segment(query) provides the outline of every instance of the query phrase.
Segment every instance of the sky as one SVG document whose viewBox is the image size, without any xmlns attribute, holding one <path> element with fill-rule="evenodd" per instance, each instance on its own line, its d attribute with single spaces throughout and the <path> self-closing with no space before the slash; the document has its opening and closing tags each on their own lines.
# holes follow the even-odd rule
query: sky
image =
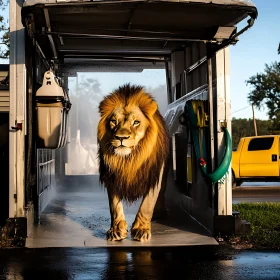
<svg viewBox="0 0 280 280">
<path fill-rule="evenodd" d="M 231 103 L 232 117 L 239 118 L 252 118 L 252 108 L 247 99 L 248 94 L 250 91 L 250 87 L 246 85 L 245 81 L 255 74 L 263 72 L 265 64 L 270 64 L 271 62 L 280 60 L 280 56 L 277 51 L 280 40 L 280 0 L 272 0 L 268 1 L 262 0 L 255 0 L 254 3 L 258 10 L 258 17 L 252 27 L 246 32 L 239 36 L 239 42 L 234 46 L 230 46 L 230 51 L 231 99 Z M 268 117 L 265 110 L 257 110 L 255 107 L 255 117 L 258 119 L 268 119 Z"/>
<path fill-rule="evenodd" d="M 280 0 L 272 0 L 268 1 L 262 0 L 255 0 L 254 3 L 258 10 L 258 17 L 252 27 L 240 36 L 237 44 L 230 47 L 230 78 L 231 100 L 231 117 L 240 118 L 252 118 L 252 108 L 248 101 L 247 96 L 250 91 L 250 87 L 246 85 L 245 81 L 255 74 L 263 72 L 265 65 L 280 59 L 280 55 L 278 55 L 278 45 L 280 42 Z M 147 70 L 140 75 L 133 73 L 122 73 L 111 75 L 109 80 L 105 72 L 94 76 L 100 81 L 103 91 L 108 92 L 118 85 L 127 81 L 134 82 L 141 81 L 145 81 L 145 85 L 153 87 L 165 81 L 165 74 L 161 71 L 151 71 Z M 260 110 L 254 108 L 255 118 L 264 120 L 268 119 L 266 108 Z M 238 31 L 247 24 L 247 18 L 238 25 Z"/>
</svg>

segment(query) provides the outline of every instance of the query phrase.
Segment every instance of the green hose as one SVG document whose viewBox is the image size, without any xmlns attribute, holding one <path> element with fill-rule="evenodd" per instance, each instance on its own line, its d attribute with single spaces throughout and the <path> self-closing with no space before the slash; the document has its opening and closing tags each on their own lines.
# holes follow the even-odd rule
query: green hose
<svg viewBox="0 0 280 280">
<path fill-rule="evenodd" d="M 197 117 L 193 109 L 192 101 L 188 101 L 187 100 L 185 109 L 189 120 L 193 138 L 195 149 L 196 156 L 199 160 L 199 164 L 204 177 L 212 183 L 215 183 L 219 181 L 223 181 L 222 179 L 226 174 L 228 171 L 229 166 L 231 162 L 232 156 L 232 143 L 230 135 L 226 127 L 222 128 L 224 132 L 225 138 L 225 150 L 223 158 L 220 164 L 214 172 L 209 174 L 207 172 L 207 165 L 205 159 L 201 156 L 199 147 L 199 143 L 198 132 L 199 128 L 198 124 Z"/>
</svg>

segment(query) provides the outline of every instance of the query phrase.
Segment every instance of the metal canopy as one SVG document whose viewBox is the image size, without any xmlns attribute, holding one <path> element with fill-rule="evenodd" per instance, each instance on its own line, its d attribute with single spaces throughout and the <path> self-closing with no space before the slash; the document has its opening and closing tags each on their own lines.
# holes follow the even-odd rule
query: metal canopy
<svg viewBox="0 0 280 280">
<path fill-rule="evenodd" d="M 27 0 L 24 4 L 22 10 L 22 21 L 31 36 L 35 38 L 47 59 L 57 59 L 67 64 L 67 60 L 71 58 L 71 64 L 76 61 L 101 60 L 124 60 L 138 59 L 150 61 L 156 57 L 160 60 L 167 58 L 174 51 L 186 47 L 190 42 L 201 41 L 227 45 L 235 41 L 236 24 L 249 16 L 254 20 L 257 16 L 257 9 L 249 0 L 211 0 L 165 1 L 81 1 L 69 1 L 55 0 L 45 1 Z"/>
</svg>

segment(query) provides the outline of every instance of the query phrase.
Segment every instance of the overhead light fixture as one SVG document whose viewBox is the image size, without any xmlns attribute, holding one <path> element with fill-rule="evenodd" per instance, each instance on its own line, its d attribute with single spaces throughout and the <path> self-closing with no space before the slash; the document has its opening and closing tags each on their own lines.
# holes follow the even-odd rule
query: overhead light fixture
<svg viewBox="0 0 280 280">
<path fill-rule="evenodd" d="M 232 34 L 236 32 L 236 27 L 234 26 L 230 26 L 232 27 L 219 27 L 215 35 L 214 36 L 215 39 L 218 40 L 229 39 L 232 35 Z"/>
</svg>

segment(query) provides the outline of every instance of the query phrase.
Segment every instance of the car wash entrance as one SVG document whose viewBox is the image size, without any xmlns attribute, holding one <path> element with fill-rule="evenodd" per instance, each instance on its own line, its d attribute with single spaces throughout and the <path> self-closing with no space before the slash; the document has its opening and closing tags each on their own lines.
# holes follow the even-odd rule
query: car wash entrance
<svg viewBox="0 0 280 280">
<path fill-rule="evenodd" d="M 106 191 L 99 182 L 99 175 L 97 155 L 97 142 L 96 129 L 99 118 L 98 113 L 98 105 L 105 95 L 116 87 L 122 79 L 133 84 L 142 80 L 151 93 L 158 102 L 162 115 L 167 111 L 167 95 L 165 70 L 163 64 L 159 63 L 155 65 L 150 64 L 150 69 L 141 69 L 138 65 L 138 71 L 132 68 L 128 72 L 128 66 L 121 72 L 120 66 L 116 72 L 77 72 L 77 76 L 68 77 L 68 87 L 72 105 L 69 113 L 68 142 L 66 146 L 60 150 L 66 160 L 64 162 L 64 174 L 56 177 L 56 192 L 46 207 L 41 210 L 39 224 L 35 231 L 31 231 L 27 240 L 26 247 L 81 246 L 142 246 L 140 242 L 132 241 L 130 235 L 122 242 L 115 243 L 106 241 L 106 233 L 110 226 L 109 204 Z M 176 220 L 174 216 L 163 219 L 154 219 L 153 224 L 152 240 L 149 242 L 150 246 L 169 246 L 169 240 L 173 240 L 172 245 L 218 245 L 212 236 L 202 227 L 193 221 L 189 216 L 178 213 Z M 130 206 L 126 204 L 124 210 L 129 230 L 131 226 L 140 204 L 140 200 Z M 181 230 L 178 214 L 184 219 L 186 226 Z M 108 79 L 112 85 L 105 84 Z M 96 70 L 100 71 L 101 66 Z M 148 67 L 147 63 L 143 66 Z"/>
<path fill-rule="evenodd" d="M 9 219 L 26 218 L 28 237 L 25 242 L 27 247 L 52 246 L 141 246 L 141 243 L 127 239 L 121 243 L 107 243 L 105 234 L 108 229 L 109 210 L 106 192 L 99 184 L 96 163 L 96 142 L 91 140 L 96 137 L 97 105 L 100 98 L 113 90 L 109 86 L 116 82 L 119 86 L 128 82 L 141 84 L 155 96 L 166 122 L 171 140 L 169 172 L 163 197 L 167 210 L 165 219 L 154 219 L 152 227 L 152 239 L 148 246 L 218 245 L 214 237 L 220 233 L 234 233 L 236 217 L 232 215 L 230 158 L 231 152 L 230 134 L 231 130 L 229 80 L 229 45 L 237 43 L 238 36 L 252 26 L 257 15 L 256 7 L 248 1 L 180 1 L 175 3 L 167 1 L 94 1 L 62 1 L 50 2 L 40 1 L 25 1 L 21 7 L 11 2 L 11 39 L 10 92 L 13 97 L 10 103 L 10 124 L 20 124 L 19 128 L 10 136 L 9 156 L 15 164 L 10 165 L 9 188 Z M 131 219 L 137 203 L 128 209 L 127 220 Z M 245 27 L 239 30 L 235 26 L 245 19 Z M 87 115 L 88 109 L 92 105 L 91 116 Z M 161 81 L 155 90 L 155 80 Z M 130 82 L 128 76 L 133 73 L 134 77 Z"/>
</svg>

